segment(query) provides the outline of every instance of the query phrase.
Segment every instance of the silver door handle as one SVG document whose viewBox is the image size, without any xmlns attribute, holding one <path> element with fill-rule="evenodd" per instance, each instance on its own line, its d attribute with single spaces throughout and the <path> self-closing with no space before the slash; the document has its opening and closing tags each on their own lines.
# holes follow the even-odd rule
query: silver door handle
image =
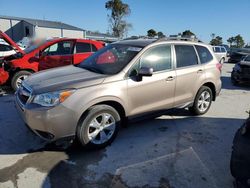
<svg viewBox="0 0 250 188">
<path fill-rule="evenodd" d="M 173 81 L 174 79 L 174 77 L 172 76 L 168 76 L 170 77 L 166 78 L 166 81 Z"/>
<path fill-rule="evenodd" d="M 196 72 L 198 73 L 202 73 L 204 71 L 201 69 Z"/>
</svg>

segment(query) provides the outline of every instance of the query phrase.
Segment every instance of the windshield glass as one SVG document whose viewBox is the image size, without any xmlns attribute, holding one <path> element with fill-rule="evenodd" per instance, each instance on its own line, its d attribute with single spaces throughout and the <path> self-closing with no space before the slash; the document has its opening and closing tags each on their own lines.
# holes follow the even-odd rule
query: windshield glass
<svg viewBox="0 0 250 188">
<path fill-rule="evenodd" d="M 118 73 L 140 52 L 142 48 L 134 46 L 121 44 L 111 44 L 106 47 L 105 47 L 98 51 L 80 64 L 77 66 L 94 72 L 95 72 L 103 74 L 107 74 L 112 75 Z"/>
<path fill-rule="evenodd" d="M 27 54 L 33 51 L 39 47 L 47 42 L 46 40 L 40 40 L 42 41 L 33 42 L 33 44 L 32 44 L 28 47 L 25 49 L 24 50 L 25 53 Z"/>
</svg>

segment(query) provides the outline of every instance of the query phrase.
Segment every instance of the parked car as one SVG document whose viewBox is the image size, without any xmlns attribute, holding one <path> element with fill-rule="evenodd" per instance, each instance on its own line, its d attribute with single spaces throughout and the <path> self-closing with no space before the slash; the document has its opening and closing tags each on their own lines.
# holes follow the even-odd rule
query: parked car
<svg viewBox="0 0 250 188">
<path fill-rule="evenodd" d="M 221 64 L 223 64 L 225 62 L 227 55 L 227 51 L 225 47 L 223 46 L 214 46 L 212 47 L 216 57 Z"/>
<path fill-rule="evenodd" d="M 236 179 L 235 180 L 236 188 L 250 188 L 250 113 L 248 118 L 240 129 L 236 132 L 233 143 L 231 159 L 230 166 L 232 176 Z"/>
<path fill-rule="evenodd" d="M 38 71 L 72 64 L 78 64 L 98 50 L 103 47 L 104 43 L 92 40 L 84 39 L 60 38 L 56 38 L 48 40 L 42 40 L 31 46 L 23 50 L 16 54 L 5 59 L 5 70 L 9 72 L 12 89 L 16 90 L 18 88 L 23 80 L 33 73 Z M 11 40 L 7 35 L 2 32 L 2 36 Z"/>
<path fill-rule="evenodd" d="M 199 115 L 204 114 L 209 110 L 211 103 L 215 100 L 221 89 L 221 82 L 220 78 L 221 70 L 221 65 L 208 45 L 198 42 L 182 41 L 162 39 L 158 40 L 148 39 L 143 39 L 139 40 L 125 40 L 110 44 L 97 52 L 80 64 L 40 72 L 29 77 L 23 82 L 16 94 L 16 106 L 24 121 L 35 133 L 44 139 L 52 141 L 69 137 L 76 137 L 85 147 L 103 147 L 111 143 L 114 139 L 122 122 L 126 120 L 142 114 L 150 113 L 155 111 L 177 107 L 188 107 L 194 114 Z"/>
<path fill-rule="evenodd" d="M 231 75 L 231 80 L 234 85 L 236 85 L 243 82 L 247 82 L 250 83 L 250 55 L 246 56 L 243 60 L 236 64 L 235 65 L 233 68 Z"/>
</svg>

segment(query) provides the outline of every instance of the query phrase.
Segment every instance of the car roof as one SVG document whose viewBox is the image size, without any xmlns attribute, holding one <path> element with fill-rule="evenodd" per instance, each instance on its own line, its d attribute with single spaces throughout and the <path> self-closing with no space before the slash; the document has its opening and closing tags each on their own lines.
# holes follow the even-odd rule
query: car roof
<svg viewBox="0 0 250 188">
<path fill-rule="evenodd" d="M 156 39 L 133 39 L 129 40 L 123 40 L 113 43 L 114 44 L 120 44 L 129 45 L 133 46 L 144 47 L 156 41 Z"/>
<path fill-rule="evenodd" d="M 128 45 L 141 47 L 145 47 L 151 44 L 169 43 L 180 44 L 198 45 L 207 46 L 211 46 L 200 41 L 187 40 L 177 39 L 165 38 L 161 38 L 163 39 L 135 39 L 123 40 L 113 43 L 114 44 L 123 44 Z"/>
</svg>

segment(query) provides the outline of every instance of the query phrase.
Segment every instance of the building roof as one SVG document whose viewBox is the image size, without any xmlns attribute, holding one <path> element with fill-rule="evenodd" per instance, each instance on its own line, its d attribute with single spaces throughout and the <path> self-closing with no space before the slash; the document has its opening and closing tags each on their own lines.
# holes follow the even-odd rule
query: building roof
<svg viewBox="0 0 250 188">
<path fill-rule="evenodd" d="M 15 20 L 24 21 L 31 24 L 35 26 L 43 27 L 54 28 L 66 29 L 70 30 L 74 30 L 85 31 L 82 29 L 62 22 L 54 21 L 43 20 L 37 19 L 25 18 L 10 16 L 1 16 L 0 14 L 0 18 L 5 19 Z"/>
<path fill-rule="evenodd" d="M 93 38 L 97 40 L 100 39 L 105 40 L 105 39 L 109 41 L 117 41 L 118 39 L 118 38 L 112 35 L 108 34 L 101 33 L 97 32 L 86 31 L 86 37 L 89 38 Z"/>
</svg>

